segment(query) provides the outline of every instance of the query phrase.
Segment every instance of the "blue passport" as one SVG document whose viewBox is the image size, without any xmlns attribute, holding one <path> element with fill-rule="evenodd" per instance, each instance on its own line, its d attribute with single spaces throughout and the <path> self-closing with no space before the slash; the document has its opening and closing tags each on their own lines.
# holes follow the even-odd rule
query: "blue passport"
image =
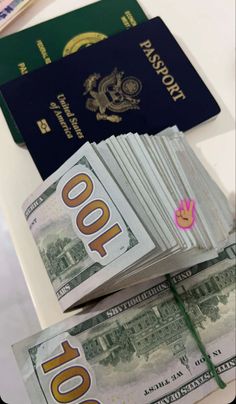
<svg viewBox="0 0 236 404">
<path fill-rule="evenodd" d="M 185 131 L 211 118 L 220 112 L 220 108 L 210 92 L 169 30 L 161 19 L 157 17 L 90 47 L 82 49 L 80 52 L 67 57 L 1 86 L 0 90 L 11 115 L 21 133 L 43 179 L 45 179 L 64 163 L 85 141 L 98 142 L 111 136 L 131 132 L 155 134 L 167 127 L 177 125 L 181 131 Z"/>
</svg>

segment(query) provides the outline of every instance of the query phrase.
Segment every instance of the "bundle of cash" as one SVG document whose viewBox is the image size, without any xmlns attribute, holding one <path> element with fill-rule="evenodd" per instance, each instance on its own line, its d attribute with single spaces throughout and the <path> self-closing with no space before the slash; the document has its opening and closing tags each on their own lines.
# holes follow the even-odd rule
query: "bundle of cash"
<svg viewBox="0 0 236 404">
<path fill-rule="evenodd" d="M 97 144 L 86 143 L 33 193 L 24 204 L 23 209 L 30 228 L 61 306 L 64 311 L 77 305 L 164 274 L 188 267 L 218 256 L 218 252 L 224 248 L 228 240 L 228 236 L 234 227 L 233 218 L 224 195 L 208 174 L 188 144 L 183 134 L 174 126 L 154 136 L 131 134 L 114 136 Z"/>
<path fill-rule="evenodd" d="M 30 5 L 34 0 L 0 0 L 0 32 L 14 19 Z"/>
<path fill-rule="evenodd" d="M 174 299 L 165 276 L 157 280 L 134 286 L 110 296 L 88 310 L 42 332 L 14 346 L 14 352 L 32 403 L 43 404 L 63 403 L 94 404 L 167 404 L 171 403 L 192 404 L 217 389 L 217 385 L 206 365 L 205 359 L 201 355 Z M 173 281 L 195 326 L 218 373 L 226 384 L 235 378 L 235 267 L 236 243 L 229 241 L 227 248 L 215 259 L 180 272 L 172 276 Z"/>
</svg>

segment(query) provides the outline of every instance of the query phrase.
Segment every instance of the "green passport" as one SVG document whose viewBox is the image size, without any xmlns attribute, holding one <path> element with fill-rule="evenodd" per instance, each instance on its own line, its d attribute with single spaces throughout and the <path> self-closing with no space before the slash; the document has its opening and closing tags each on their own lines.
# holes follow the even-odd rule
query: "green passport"
<svg viewBox="0 0 236 404">
<path fill-rule="evenodd" d="M 0 40 L 0 85 L 17 78 L 18 77 L 68 55 L 78 51 L 83 48 L 91 45 L 107 38 L 112 35 L 132 27 L 148 19 L 136 0 L 102 0 L 85 7 L 84 7 L 17 33 L 6 37 Z M 20 144 L 24 143 L 21 135 L 13 120 L 9 111 L 3 100 L 4 99 L 0 99 L 0 104 L 14 139 L 16 143 Z"/>
</svg>

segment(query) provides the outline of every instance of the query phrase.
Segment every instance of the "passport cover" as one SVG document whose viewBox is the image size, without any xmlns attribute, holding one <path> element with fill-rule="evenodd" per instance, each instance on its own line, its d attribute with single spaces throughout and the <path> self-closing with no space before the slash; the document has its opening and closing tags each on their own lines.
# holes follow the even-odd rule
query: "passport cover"
<svg viewBox="0 0 236 404">
<path fill-rule="evenodd" d="M 167 127 L 177 125 L 181 131 L 185 131 L 220 113 L 220 108 L 202 80 L 162 20 L 157 17 L 125 32 L 116 35 L 89 48 L 83 49 L 79 52 L 44 67 L 14 81 L 1 86 L 0 90 L 37 166 L 42 178 L 46 178 L 62 165 L 85 141 L 98 142 L 111 136 L 131 132 L 155 134 Z"/>
<path fill-rule="evenodd" d="M 61 58 L 77 51 L 82 48 L 98 42 L 116 33 L 134 26 L 141 22 L 147 20 L 147 18 L 136 0 L 102 0 L 98 2 L 32 27 L 4 38 L 0 40 L 0 52 L 1 56 L 0 67 L 0 84 L 3 84 L 18 77 Z M 19 144 L 24 142 L 20 133 L 17 129 L 12 121 L 6 107 L 2 102 L 2 107 L 4 114 L 12 133 L 14 140 Z"/>
</svg>

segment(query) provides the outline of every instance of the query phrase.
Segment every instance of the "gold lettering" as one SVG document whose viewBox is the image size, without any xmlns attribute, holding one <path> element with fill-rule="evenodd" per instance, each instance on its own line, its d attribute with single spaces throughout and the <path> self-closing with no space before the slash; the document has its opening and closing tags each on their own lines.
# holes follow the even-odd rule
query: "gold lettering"
<svg viewBox="0 0 236 404">
<path fill-rule="evenodd" d="M 155 66 L 153 66 L 155 70 L 159 70 L 161 68 L 159 67 L 165 66 L 164 62 L 161 60 L 157 62 Z"/>
<path fill-rule="evenodd" d="M 154 56 L 149 57 L 149 62 L 153 64 L 154 69 L 156 69 L 155 64 L 156 63 L 157 63 L 159 59 L 160 61 L 160 56 L 157 54 L 152 55 Z"/>
<path fill-rule="evenodd" d="M 185 95 L 181 90 L 178 95 L 174 97 L 173 98 L 174 101 L 177 101 L 179 99 L 186 99 L 186 96 Z"/>
<path fill-rule="evenodd" d="M 37 42 L 36 43 L 39 50 L 45 62 L 45 64 L 50 64 L 52 62 L 51 59 L 48 54 L 45 46 L 43 42 L 41 41 L 43 40 L 37 40 Z"/>
<path fill-rule="evenodd" d="M 153 48 L 151 49 L 144 49 L 144 52 L 148 58 L 155 52 L 155 49 Z"/>
<path fill-rule="evenodd" d="M 64 94 L 59 94 L 61 95 L 57 95 L 59 96 L 57 97 L 59 101 L 65 101 L 65 97 Z"/>
<path fill-rule="evenodd" d="M 129 21 L 131 25 L 132 26 L 136 26 L 137 24 L 137 23 L 134 17 L 130 11 L 129 10 L 125 12 L 125 14 Z"/>
<path fill-rule="evenodd" d="M 164 76 L 162 80 L 163 84 L 166 84 L 164 85 L 168 86 L 174 83 L 174 79 L 173 76 L 169 75 L 165 75 L 167 76 Z"/>
<path fill-rule="evenodd" d="M 157 74 L 167 75 L 169 72 L 168 68 L 166 66 L 161 69 L 157 70 Z"/>
<path fill-rule="evenodd" d="M 180 89 L 179 85 L 176 83 L 174 84 L 170 87 L 167 87 L 167 89 L 170 93 L 170 94 L 172 97 L 174 93 L 179 91 Z"/>
<path fill-rule="evenodd" d="M 62 111 L 61 110 L 57 110 L 52 108 L 54 113 L 56 116 L 58 120 L 58 121 L 67 137 L 69 139 L 73 138 L 72 131 L 71 133 L 71 128 L 69 128 L 62 115 Z"/>
<path fill-rule="evenodd" d="M 78 119 L 75 117 L 74 117 L 70 119 L 71 125 L 72 123 L 73 128 L 75 131 L 79 139 L 84 139 L 84 136 L 81 129 L 80 128 L 78 124 Z"/>
<path fill-rule="evenodd" d="M 152 45 L 150 40 L 148 40 L 142 43 L 140 43 L 140 47 L 142 48 L 146 47 L 144 48 L 151 48 Z"/>
<path fill-rule="evenodd" d="M 28 73 L 28 70 L 25 63 L 23 62 L 21 63 L 19 63 L 18 66 L 19 69 L 21 74 L 24 75 Z"/>
<path fill-rule="evenodd" d="M 123 24 L 127 29 L 130 28 L 130 24 L 128 20 L 124 15 L 123 17 L 122 15 L 121 20 Z"/>
<path fill-rule="evenodd" d="M 139 44 L 142 49 L 148 60 L 152 65 L 153 69 L 156 71 L 157 75 L 162 75 L 162 80 L 161 78 L 162 83 L 166 88 L 173 100 L 174 101 L 182 100 L 186 99 L 184 92 L 180 89 L 179 85 L 175 82 L 175 78 L 170 74 L 169 70 L 164 61 L 163 61 L 158 53 L 156 53 L 155 48 L 153 48 L 151 40 L 147 40 Z"/>
<path fill-rule="evenodd" d="M 84 135 L 79 125 L 78 120 L 75 116 L 75 114 L 71 111 L 70 106 L 64 94 L 58 94 L 57 98 L 60 104 L 60 106 L 59 106 L 55 103 L 51 103 L 49 108 L 55 110 L 56 108 L 60 110 L 60 112 L 56 113 L 56 111 L 54 111 L 65 133 L 69 139 L 74 137 L 73 136 L 72 131 L 71 133 L 72 128 L 69 128 L 62 115 L 61 106 L 65 113 L 67 118 L 69 118 L 70 123 L 79 139 L 84 139 Z"/>
</svg>

